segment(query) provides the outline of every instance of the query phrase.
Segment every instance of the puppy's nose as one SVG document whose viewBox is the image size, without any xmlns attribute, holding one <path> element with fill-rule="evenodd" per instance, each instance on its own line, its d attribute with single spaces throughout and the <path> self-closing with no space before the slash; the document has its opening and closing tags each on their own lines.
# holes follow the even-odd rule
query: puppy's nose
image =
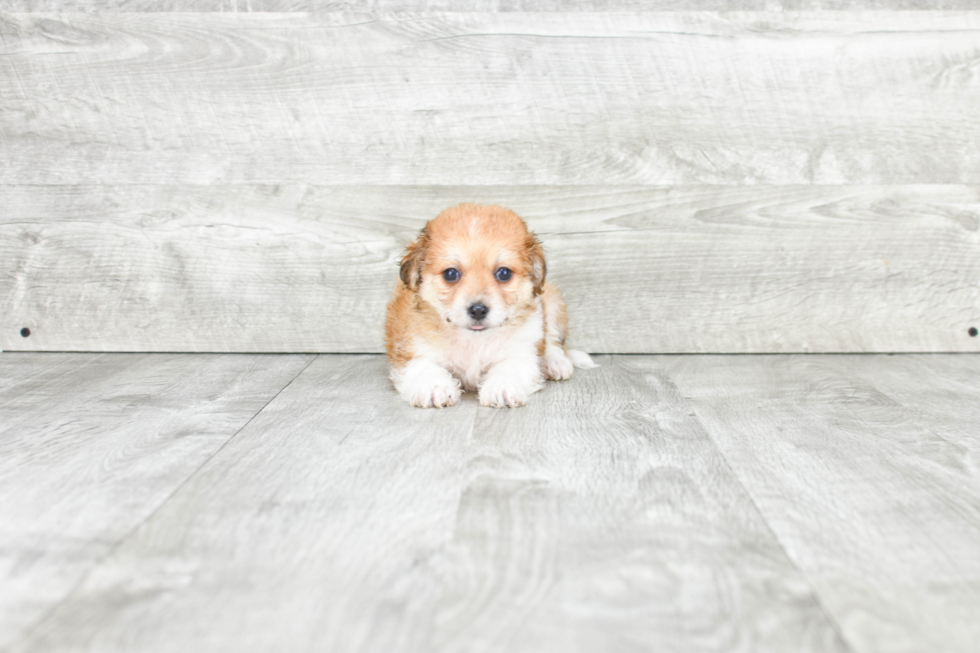
<svg viewBox="0 0 980 653">
<path fill-rule="evenodd" d="M 476 303 L 469 306 L 467 310 L 468 315 L 475 321 L 480 321 L 485 318 L 489 310 L 485 304 L 480 303 Z"/>
</svg>

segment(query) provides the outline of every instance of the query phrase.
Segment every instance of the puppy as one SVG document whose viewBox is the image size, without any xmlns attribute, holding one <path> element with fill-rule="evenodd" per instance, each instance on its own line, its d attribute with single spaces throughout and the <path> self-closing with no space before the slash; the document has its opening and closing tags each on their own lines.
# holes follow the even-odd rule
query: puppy
<svg viewBox="0 0 980 653">
<path fill-rule="evenodd" d="M 495 407 L 517 407 L 525 404 L 530 394 L 541 388 L 545 379 L 563 380 L 572 377 L 573 367 L 595 367 L 587 353 L 566 349 L 567 317 L 565 304 L 558 289 L 545 281 L 546 269 L 542 246 L 518 215 L 502 207 L 465 204 L 448 209 L 426 224 L 401 261 L 400 279 L 387 309 L 386 344 L 391 379 L 398 393 L 413 406 L 439 408 L 455 404 L 463 391 L 478 392 L 481 405 Z"/>
</svg>

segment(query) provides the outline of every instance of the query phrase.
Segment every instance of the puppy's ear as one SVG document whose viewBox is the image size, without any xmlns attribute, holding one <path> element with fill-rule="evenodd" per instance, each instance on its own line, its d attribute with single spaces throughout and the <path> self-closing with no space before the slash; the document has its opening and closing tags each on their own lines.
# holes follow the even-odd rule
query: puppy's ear
<svg viewBox="0 0 980 653">
<path fill-rule="evenodd" d="M 405 254 L 400 263 L 400 277 L 405 286 L 411 290 L 416 290 L 421 280 L 421 273 L 428 247 L 430 239 L 429 233 L 427 228 L 423 228 L 416 240 L 407 246 Z"/>
<path fill-rule="evenodd" d="M 530 271 L 531 271 L 530 277 L 533 284 L 533 291 L 536 296 L 542 293 L 546 275 L 546 267 L 543 248 L 540 242 L 533 234 L 529 233 L 526 242 L 526 249 Z"/>
</svg>

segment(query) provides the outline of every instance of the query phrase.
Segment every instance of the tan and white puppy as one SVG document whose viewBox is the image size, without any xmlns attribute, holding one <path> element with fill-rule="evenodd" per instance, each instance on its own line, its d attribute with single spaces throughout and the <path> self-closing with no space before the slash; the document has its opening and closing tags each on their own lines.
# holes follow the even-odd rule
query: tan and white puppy
<svg viewBox="0 0 980 653">
<path fill-rule="evenodd" d="M 414 406 L 439 408 L 456 404 L 462 391 L 477 392 L 482 406 L 513 407 L 524 405 L 529 395 L 541 388 L 546 379 L 564 380 L 572 377 L 573 367 L 595 367 L 587 353 L 566 349 L 567 319 L 565 304 L 557 287 L 545 281 L 546 269 L 542 246 L 518 215 L 502 207 L 465 204 L 448 209 L 426 224 L 401 261 L 400 281 L 387 308 L 386 343 L 391 379 L 400 395 Z"/>
</svg>

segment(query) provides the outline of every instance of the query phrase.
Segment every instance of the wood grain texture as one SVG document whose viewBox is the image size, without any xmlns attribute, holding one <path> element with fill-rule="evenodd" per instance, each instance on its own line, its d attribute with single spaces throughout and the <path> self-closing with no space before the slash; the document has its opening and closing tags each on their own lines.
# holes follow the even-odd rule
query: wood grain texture
<svg viewBox="0 0 980 653">
<path fill-rule="evenodd" d="M 976 72 L 976 45 L 980 36 L 980 12 L 624 12 L 505 12 L 416 14 L 282 13 L 130 13 L 4 14 L 0 22 L 0 184 L 146 183 L 491 184 L 759 184 L 980 183 L 980 134 L 974 108 L 980 105 L 980 76 Z"/>
<path fill-rule="evenodd" d="M 481 409 L 469 394 L 454 409 L 412 410 L 389 387 L 382 357 L 321 356 L 123 545 L 15 651 L 185 651 L 189 650 L 438 652 L 443 651 L 648 651 L 654 642 L 658 651 L 847 651 L 805 581 L 787 559 L 745 493 L 654 359 L 602 359 L 602 366 L 535 394 L 526 409 Z"/>
<path fill-rule="evenodd" d="M 963 463 L 969 469 L 980 470 L 980 439 L 977 435 L 980 422 L 980 358 L 965 356 L 931 355 L 895 356 L 877 358 L 874 365 L 866 365 L 862 358 L 844 357 L 833 361 L 848 373 L 864 380 L 912 415 L 915 421 L 955 447 L 961 447 Z"/>
<path fill-rule="evenodd" d="M 0 506 L 0 649 L 6 650 L 35 626 L 51 609 L 67 597 L 93 566 L 101 561 L 308 364 L 311 357 L 31 354 L 0 353 Z"/>
<path fill-rule="evenodd" d="M 832 10 L 977 10 L 974 0 L 635 0 L 578 0 L 571 2 L 560 0 L 366 0 L 357 2 L 332 0 L 5 0 L 4 9 L 13 12 L 119 11 L 128 12 L 309 12 L 537 12 L 670 11 L 791 11 Z"/>
<path fill-rule="evenodd" d="M 297 184 L 276 186 L 0 186 L 0 280 L 0 348 L 9 350 L 262 351 L 381 352 L 383 315 L 403 248 L 431 216 L 459 201 L 501 202 L 525 217 L 547 246 L 549 277 L 563 289 L 569 306 L 573 345 L 595 352 L 980 351 L 980 338 L 970 338 L 967 329 L 980 323 L 980 190 L 960 186 L 842 187 L 326 187 Z M 29 339 L 19 336 L 23 326 L 33 331 Z"/>
<path fill-rule="evenodd" d="M 894 378 L 895 364 L 887 357 L 680 357 L 667 368 L 675 382 L 796 565 L 813 584 L 824 607 L 854 651 L 974 651 L 980 638 L 980 622 L 975 618 L 980 607 L 980 480 L 974 447 L 955 442 L 965 428 L 977 432 L 966 397 L 945 404 L 950 411 L 942 423 L 930 419 L 930 398 L 944 393 L 946 369 L 963 378 L 980 381 L 980 359 L 975 356 L 924 357 L 903 361 L 930 370 L 928 375 L 906 376 L 901 402 L 875 388 L 878 378 Z"/>
</svg>

